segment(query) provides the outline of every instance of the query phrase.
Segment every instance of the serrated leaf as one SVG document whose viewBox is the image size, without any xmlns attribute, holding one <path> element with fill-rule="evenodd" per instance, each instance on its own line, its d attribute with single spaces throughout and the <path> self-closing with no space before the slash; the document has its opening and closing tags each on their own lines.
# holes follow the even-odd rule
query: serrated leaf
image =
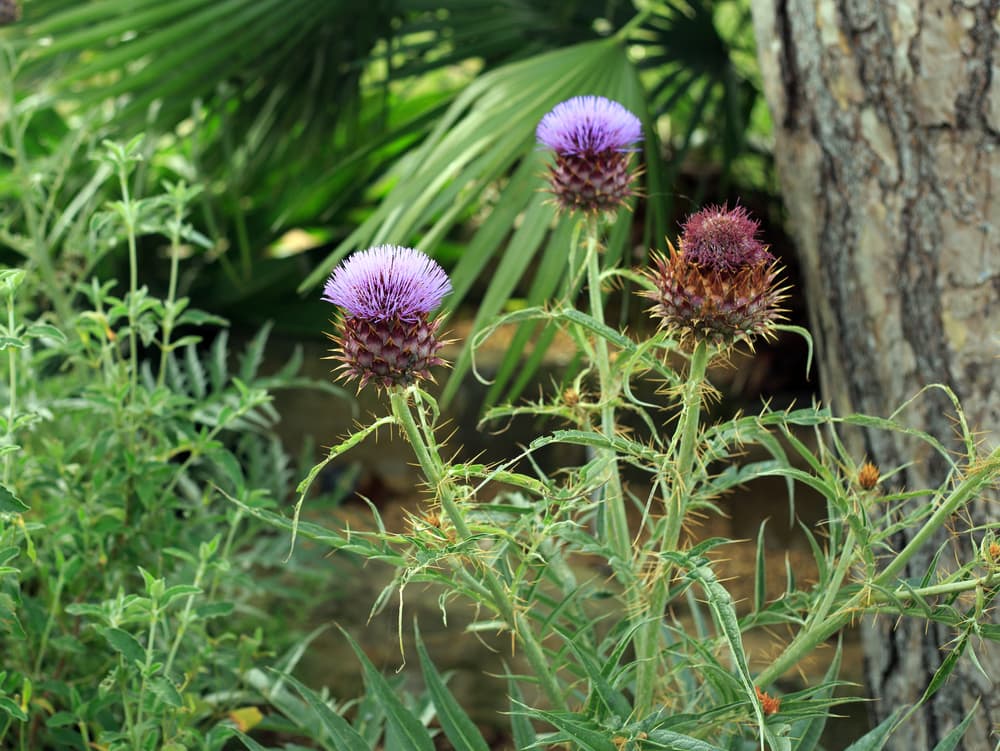
<svg viewBox="0 0 1000 751">
<path fill-rule="evenodd" d="M 141 662 L 145 661 L 145 650 L 131 634 L 123 630 L 113 627 L 100 627 L 99 631 L 113 648 L 118 652 L 123 655 L 128 663 Z"/>
<path fill-rule="evenodd" d="M 236 735 L 250 751 L 278 751 L 267 747 L 263 746 L 238 729 L 233 731 Z"/>
<path fill-rule="evenodd" d="M 557 713 L 540 710 L 535 710 L 535 714 L 560 730 L 567 738 L 580 746 L 583 751 L 617 751 L 617 748 L 604 732 L 597 730 L 583 717 L 566 713 Z"/>
<path fill-rule="evenodd" d="M 648 737 L 651 742 L 664 744 L 672 751 L 723 751 L 719 747 L 702 740 L 680 733 L 661 729 L 657 729 L 649 732 Z"/>
<path fill-rule="evenodd" d="M 512 733 L 517 751 L 527 751 L 535 747 L 537 740 L 537 736 L 534 728 L 524 709 L 524 699 L 519 686 L 513 675 L 508 674 L 508 692 L 511 704 L 510 719 Z"/>
<path fill-rule="evenodd" d="M 947 733 L 934 748 L 933 751 L 954 751 L 964 736 L 979 707 L 978 699 L 974 706 L 960 724 Z"/>
<path fill-rule="evenodd" d="M 171 707 L 178 708 L 183 707 L 183 698 L 176 688 L 171 680 L 164 676 L 157 676 L 150 681 L 150 687 L 154 694 L 165 704 Z"/>
<path fill-rule="evenodd" d="M 26 722 L 28 718 L 25 712 L 15 702 L 8 698 L 0 695 L 0 712 L 5 712 L 15 719 L 22 722 Z"/>
<path fill-rule="evenodd" d="M 789 736 L 797 740 L 794 747 L 795 751 L 813 751 L 817 747 L 829 716 L 829 712 L 823 712 L 817 716 L 797 721 L 793 725 Z M 842 639 L 838 639 L 837 649 L 820 687 L 811 698 L 815 701 L 827 701 L 832 698 L 839 673 L 842 654 Z"/>
<path fill-rule="evenodd" d="M 6 485 L 0 483 L 0 512 L 18 514 L 29 510 L 29 507 L 22 502 Z"/>
</svg>

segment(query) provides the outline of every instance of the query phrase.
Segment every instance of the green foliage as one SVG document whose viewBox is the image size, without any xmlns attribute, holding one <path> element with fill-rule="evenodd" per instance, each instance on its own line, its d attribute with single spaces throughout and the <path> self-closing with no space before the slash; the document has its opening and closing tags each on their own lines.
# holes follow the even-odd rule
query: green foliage
<svg viewBox="0 0 1000 751">
<path fill-rule="evenodd" d="M 316 284 L 345 253 L 387 239 L 417 245 L 456 269 L 455 308 L 477 284 L 490 279 L 476 328 L 507 307 L 540 304 L 554 293 L 563 275 L 569 223 L 554 226 L 530 182 L 541 168 L 532 133 L 540 113 L 573 94 L 604 94 L 631 107 L 645 122 L 645 198 L 636 203 L 642 241 L 622 221 L 609 249 L 616 255 L 658 245 L 671 223 L 674 203 L 699 202 L 711 184 L 724 194 L 732 181 L 767 188 L 770 160 L 762 146 L 769 127 L 758 84 L 746 0 L 634 3 L 597 0 L 441 0 L 396 0 L 364 4 L 300 0 L 273 5 L 252 0 L 187 0 L 167 6 L 153 0 L 92 0 L 84 5 L 66 0 L 32 0 L 11 43 L 19 54 L 16 70 L 21 92 L 34 92 L 37 131 L 68 131 L 76 118 L 123 139 L 142 129 L 166 149 L 139 172 L 132 189 L 143 197 L 168 172 L 193 183 L 212 176 L 195 205 L 214 242 L 198 248 L 192 292 L 216 306 L 240 305 L 243 316 L 256 317 L 263 306 L 283 306 L 286 325 L 315 326 L 294 318 L 287 309 L 292 290 L 314 296 Z M 490 403 L 520 391 L 524 378 L 511 380 L 516 364 L 504 361 Z M 719 165 L 699 170 L 695 184 L 678 195 L 676 180 L 686 162 Z M 308 248 L 328 256 L 305 283 L 297 255 Z M 523 344 L 537 334 L 536 352 L 544 352 L 553 330 L 524 327 L 516 337 Z M 470 364 L 467 348 L 449 384 L 450 397 Z"/>
<path fill-rule="evenodd" d="M 177 293 L 181 244 L 199 236 L 185 220 L 198 191 L 181 182 L 166 184 L 162 193 L 137 200 L 128 192 L 132 174 L 142 159 L 143 139 L 103 145 L 93 173 L 98 182 L 118 177 L 119 199 L 98 205 L 99 185 L 86 179 L 78 192 L 68 191 L 48 158 L 34 159 L 16 145 L 25 123 L 17 118 L 7 125 L 2 140 L 19 176 L 35 172 L 40 180 L 34 189 L 16 188 L 22 216 L 34 219 L 4 237 L 25 258 L 22 269 L 0 269 L 0 367 L 7 406 L 0 415 L 0 654 L 0 745 L 22 748 L 221 749 L 232 731 L 222 719 L 261 699 L 253 692 L 223 691 L 294 634 L 258 609 L 262 598 L 270 597 L 266 564 L 275 541 L 225 495 L 261 510 L 285 500 L 291 486 L 291 470 L 272 430 L 278 416 L 271 402 L 273 389 L 306 384 L 297 375 L 300 355 L 272 375 L 260 373 L 269 328 L 252 337 L 236 362 L 223 318 L 197 309 Z M 106 247 L 120 243 L 128 249 L 131 273 L 124 291 L 93 276 L 98 261 L 67 272 L 51 264 L 74 241 L 81 258 L 99 259 Z M 157 297 L 137 282 L 138 241 L 156 236 L 166 242 L 173 266 L 166 298 Z M 244 562 L 262 561 L 254 570 Z"/>
</svg>

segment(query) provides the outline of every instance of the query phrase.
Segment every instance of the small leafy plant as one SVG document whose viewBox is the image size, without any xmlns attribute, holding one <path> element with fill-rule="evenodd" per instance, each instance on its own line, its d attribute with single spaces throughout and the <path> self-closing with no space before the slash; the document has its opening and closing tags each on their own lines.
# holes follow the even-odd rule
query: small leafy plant
<svg viewBox="0 0 1000 751">
<path fill-rule="evenodd" d="M 839 647 L 824 680 L 792 690 L 782 678 L 858 618 L 916 616 L 954 628 L 953 656 L 973 649 L 974 637 L 997 640 L 1000 630 L 985 617 L 1000 587 L 995 529 L 949 527 L 965 507 L 1000 478 L 1000 452 L 981 453 L 955 401 L 963 452 L 958 457 L 932 436 L 907 428 L 894 416 L 836 415 L 821 406 L 762 411 L 710 424 L 703 418 L 710 364 L 726 362 L 733 350 L 783 330 L 807 333 L 782 323 L 782 271 L 758 236 L 758 225 L 742 207 L 710 207 L 689 217 L 679 240 L 644 270 L 623 269 L 603 264 L 602 239 L 632 195 L 631 151 L 642 133 L 634 116 L 615 102 L 589 96 L 560 105 L 539 124 L 538 140 L 554 152 L 549 182 L 558 210 L 574 212 L 580 222 L 567 255 L 572 283 L 546 306 L 519 310 L 497 319 L 473 345 L 503 326 L 538 320 L 562 328 L 574 339 L 585 366 L 566 389 L 533 403 L 493 408 L 483 424 L 524 417 L 559 420 L 563 427 L 539 436 L 517 455 L 497 465 L 446 459 L 438 404 L 423 386 L 438 356 L 436 309 L 450 288 L 442 270 L 415 249 L 382 246 L 351 256 L 330 276 L 324 297 L 342 310 L 332 358 L 341 362 L 343 376 L 386 393 L 388 412 L 341 440 L 302 482 L 294 518 L 240 508 L 323 545 L 394 564 L 397 578 L 372 607 L 378 609 L 413 582 L 432 582 L 477 606 L 480 619 L 471 629 L 505 631 L 511 642 L 509 683 L 511 736 L 518 751 L 559 747 L 600 751 L 665 748 L 698 751 L 751 748 L 812 751 L 827 719 L 839 701 Z M 715 512 L 720 495 L 762 476 L 784 478 L 793 510 L 796 486 L 812 488 L 826 500 L 825 520 L 820 530 L 805 529 L 818 571 L 815 583 L 801 582 L 789 566 L 783 590 L 768 592 L 763 528 L 758 536 L 753 600 L 738 608 L 729 584 L 718 573 L 718 554 L 734 541 L 717 537 L 693 543 L 682 532 L 696 515 Z M 338 530 L 298 519 L 309 488 L 322 468 L 386 427 L 406 436 L 426 483 L 426 508 L 402 529 Z M 361 713 L 350 725 L 321 697 L 294 682 L 324 748 L 433 750 L 436 746 L 421 706 L 406 705 L 352 642 L 362 661 L 370 701 L 380 706 L 385 726 L 365 735 Z M 951 471 L 937 488 L 892 490 L 876 468 L 847 452 L 838 432 L 854 428 L 904 432 L 944 458 Z M 419 656 L 437 727 L 455 749 L 482 751 L 488 746 L 417 642 Z M 638 285 L 659 328 L 649 337 L 633 338 L 609 326 L 603 316 L 605 287 L 622 278 Z M 966 557 L 945 575 L 931 568 L 918 582 L 898 576 L 933 535 L 946 526 L 962 539 Z M 580 445 L 589 450 L 587 463 L 548 473 L 531 460 L 535 451 L 554 444 Z M 747 636 L 787 631 L 763 669 L 748 655 Z M 854 748 L 878 749 L 916 707 L 902 707 Z M 636 397 L 642 379 L 659 383 L 657 403 Z M 596 617 L 591 605 L 610 591 L 619 606 Z M 946 679 L 955 660 L 948 659 L 929 685 L 924 700 Z M 916 533 L 905 549 L 893 549 L 894 533 L 905 527 Z M 612 577 L 580 576 L 581 562 Z M 577 284 L 586 287 L 584 311 L 575 306 Z M 950 733 L 944 747 L 955 748 L 965 724 Z M 750 448 L 761 449 L 768 459 L 745 460 Z M 641 427 L 623 430 L 624 413 Z M 244 733 L 247 748 L 264 748 Z M 646 482 L 625 482 L 625 470 Z"/>
<path fill-rule="evenodd" d="M 0 347 L 5 405 L 0 416 L 0 748 L 141 750 L 222 749 L 235 727 L 253 725 L 262 696 L 245 678 L 274 649 L 290 647 L 295 634 L 267 611 L 267 561 L 275 558 L 274 538 L 225 497 L 260 508 L 278 503 L 287 493 L 292 472 L 274 431 L 273 389 L 301 384 L 298 356 L 272 376 L 260 373 L 268 327 L 251 339 L 236 363 L 224 319 L 192 308 L 179 291 L 179 266 L 186 244 L 202 238 L 186 220 L 197 186 L 166 183 L 162 192 L 140 199 L 131 195 L 135 168 L 141 162 L 142 138 L 126 144 L 103 143 L 92 180 L 70 193 L 45 159 L 33 160 L 19 145 L 26 124 L 19 119 L 7 124 L 5 147 L 19 174 L 37 172 L 38 184 L 15 186 L 18 202 L 3 217 L 4 244 L 25 256 L 22 268 L 0 270 Z M 165 242 L 171 266 L 166 296 L 160 299 L 139 283 L 139 240 Z M 125 290 L 95 277 L 100 257 L 117 243 L 128 247 L 129 275 Z M 118 197 L 101 206 L 104 183 L 114 178 Z M 80 244 L 67 251 L 65 237 Z"/>
</svg>

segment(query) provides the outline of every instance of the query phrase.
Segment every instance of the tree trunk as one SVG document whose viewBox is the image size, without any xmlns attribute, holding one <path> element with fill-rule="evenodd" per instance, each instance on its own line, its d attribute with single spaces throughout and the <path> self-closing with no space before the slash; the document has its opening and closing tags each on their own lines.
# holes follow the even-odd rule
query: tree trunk
<svg viewBox="0 0 1000 751">
<path fill-rule="evenodd" d="M 943 383 L 955 390 L 986 449 L 997 445 L 1000 421 L 1000 251 L 1000 0 L 751 0 L 764 86 L 775 124 L 777 166 L 802 267 L 818 351 L 823 398 L 837 411 L 887 415 L 928 384 Z M 1000 647 L 975 641 L 972 646 L 990 679 L 964 659 L 934 700 L 889 745 L 907 751 L 930 749 L 980 701 L 963 748 L 994 751 L 1000 720 Z M 920 699 L 953 634 L 923 622 L 881 620 L 864 628 L 866 672 L 877 718 Z M 944 479 L 945 461 L 894 434 L 871 432 L 854 437 L 852 448 L 885 468 L 913 463 L 889 482 L 912 488 L 934 486 Z M 900 415 L 901 419 L 955 446 L 954 409 L 943 391 L 927 390 Z M 974 523 L 1000 521 L 1000 503 L 983 498 L 973 510 Z M 953 552 L 967 561 L 982 530 L 951 539 Z M 920 576 L 936 552 L 930 547 L 904 576 Z"/>
</svg>

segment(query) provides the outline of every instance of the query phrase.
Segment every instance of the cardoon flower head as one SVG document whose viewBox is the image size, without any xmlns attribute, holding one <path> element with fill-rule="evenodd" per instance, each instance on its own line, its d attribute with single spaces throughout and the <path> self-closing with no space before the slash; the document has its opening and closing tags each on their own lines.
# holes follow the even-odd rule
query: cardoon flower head
<svg viewBox="0 0 1000 751">
<path fill-rule="evenodd" d="M 433 260 L 415 249 L 382 244 L 354 254 L 339 265 L 324 285 L 323 299 L 341 307 L 344 311 L 341 336 L 329 336 L 338 346 L 331 358 L 341 362 L 342 378 L 349 380 L 357 378 L 361 389 L 370 379 L 383 388 L 411 384 L 418 379 L 431 379 L 429 367 L 444 363 L 436 354 L 443 344 L 436 337 L 440 319 L 430 320 L 429 315 L 452 289 L 445 271 Z"/>
<path fill-rule="evenodd" d="M 539 143 L 555 152 L 555 161 L 549 171 L 551 190 L 562 208 L 587 212 L 614 211 L 632 194 L 631 185 L 636 175 L 630 168 L 631 153 L 636 143 L 643 138 L 640 120 L 619 103 L 597 96 L 582 96 L 562 102 L 542 118 L 535 132 Z"/>
<path fill-rule="evenodd" d="M 669 254 L 654 256 L 654 268 L 646 272 L 654 283 L 656 289 L 642 294 L 653 299 L 652 314 L 660 319 L 661 325 L 684 339 L 706 340 L 721 346 L 726 346 L 761 335 L 766 337 L 773 334 L 773 325 L 780 317 L 785 289 L 778 285 L 780 269 L 771 253 L 757 238 L 759 224 L 741 207 L 731 208 L 715 206 L 697 212 L 685 222 L 679 250 L 670 245 Z"/>
</svg>

